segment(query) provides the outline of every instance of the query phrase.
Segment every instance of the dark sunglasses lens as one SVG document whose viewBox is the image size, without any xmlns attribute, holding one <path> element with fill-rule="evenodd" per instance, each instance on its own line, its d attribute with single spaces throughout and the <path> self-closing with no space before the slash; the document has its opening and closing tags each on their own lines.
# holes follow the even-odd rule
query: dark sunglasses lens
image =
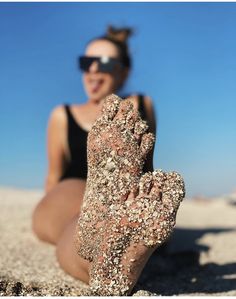
<svg viewBox="0 0 236 299">
<path fill-rule="evenodd" d="M 80 56 L 79 59 L 79 68 L 83 71 L 89 71 L 90 67 L 94 61 L 97 61 L 98 63 L 98 70 L 99 72 L 110 73 L 114 72 L 119 63 L 120 62 L 116 59 L 104 57 L 92 57 Z"/>
<path fill-rule="evenodd" d="M 114 61 L 110 60 L 106 62 L 104 62 L 101 60 L 100 59 L 99 66 L 99 70 L 100 72 L 111 73 L 115 70 L 116 63 Z"/>
<path fill-rule="evenodd" d="M 88 57 L 82 56 L 80 57 L 79 58 L 79 68 L 83 71 L 88 71 L 90 67 L 95 60 L 97 60 L 97 59 L 93 57 Z"/>
</svg>

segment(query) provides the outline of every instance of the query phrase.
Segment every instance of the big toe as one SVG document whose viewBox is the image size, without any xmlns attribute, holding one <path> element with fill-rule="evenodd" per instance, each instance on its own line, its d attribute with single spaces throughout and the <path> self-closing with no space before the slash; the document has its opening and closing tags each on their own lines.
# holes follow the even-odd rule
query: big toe
<svg viewBox="0 0 236 299">
<path fill-rule="evenodd" d="M 105 98 L 104 103 L 102 109 L 102 118 L 109 120 L 112 120 L 118 112 L 121 101 L 121 98 L 114 94 L 111 94 Z"/>
</svg>

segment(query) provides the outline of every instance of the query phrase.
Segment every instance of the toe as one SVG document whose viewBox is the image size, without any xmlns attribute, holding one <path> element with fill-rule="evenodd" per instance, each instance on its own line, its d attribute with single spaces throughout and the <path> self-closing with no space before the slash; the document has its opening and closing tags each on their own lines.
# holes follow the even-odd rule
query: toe
<svg viewBox="0 0 236 299">
<path fill-rule="evenodd" d="M 139 191 L 140 195 L 148 195 L 152 186 L 152 181 L 153 177 L 151 172 L 148 172 L 146 173 L 141 177 L 139 185 Z"/>
<path fill-rule="evenodd" d="M 143 157 L 145 158 L 149 152 L 150 152 L 153 147 L 155 139 L 154 135 L 151 133 L 147 133 L 143 135 L 141 139 L 140 149 Z"/>
<path fill-rule="evenodd" d="M 169 206 L 175 210 L 176 212 L 178 208 L 185 195 L 185 188 L 183 178 L 176 172 L 171 172 L 166 174 L 166 180 L 163 187 L 163 196 L 162 200 L 165 205 Z"/>
<path fill-rule="evenodd" d="M 112 120 L 115 116 L 116 115 L 119 108 L 121 102 L 121 98 L 115 95 L 116 94 L 111 94 L 105 98 L 104 103 L 102 109 L 102 117 L 105 119 Z"/>
<path fill-rule="evenodd" d="M 144 122 L 139 116 L 139 119 L 136 121 L 134 129 L 134 135 L 136 138 L 136 139 L 140 141 L 142 137 L 143 134 L 148 131 L 148 127 L 149 128 L 145 120 Z"/>
<path fill-rule="evenodd" d="M 128 112 L 126 119 L 126 125 L 129 130 L 133 133 L 134 133 L 134 131 L 135 125 L 138 119 L 140 119 L 140 118 L 139 114 L 137 110 L 132 109 L 132 110 Z"/>
<path fill-rule="evenodd" d="M 114 116 L 114 120 L 118 120 L 124 123 L 125 126 L 126 124 L 126 119 L 129 112 L 133 110 L 133 104 L 128 100 L 122 100 L 120 104 L 119 110 L 118 111 L 115 117 Z"/>
<path fill-rule="evenodd" d="M 150 191 L 150 196 L 153 198 L 157 199 L 162 200 L 162 192 L 165 180 L 165 173 L 161 170 L 157 170 L 153 172 L 153 174 L 152 187 Z"/>
</svg>

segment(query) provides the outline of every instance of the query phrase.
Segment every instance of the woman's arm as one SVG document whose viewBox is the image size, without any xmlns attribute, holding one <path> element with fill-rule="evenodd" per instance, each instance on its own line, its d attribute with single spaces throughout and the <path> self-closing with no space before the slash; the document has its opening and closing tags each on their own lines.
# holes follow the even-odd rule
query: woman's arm
<svg viewBox="0 0 236 299">
<path fill-rule="evenodd" d="M 46 193 L 50 191 L 58 182 L 63 173 L 65 168 L 66 158 L 65 154 L 66 138 L 66 132 L 67 124 L 65 112 L 63 106 L 57 106 L 52 112 L 49 119 L 47 134 L 47 143 L 48 165 L 48 171 L 45 183 L 45 189 Z"/>
</svg>

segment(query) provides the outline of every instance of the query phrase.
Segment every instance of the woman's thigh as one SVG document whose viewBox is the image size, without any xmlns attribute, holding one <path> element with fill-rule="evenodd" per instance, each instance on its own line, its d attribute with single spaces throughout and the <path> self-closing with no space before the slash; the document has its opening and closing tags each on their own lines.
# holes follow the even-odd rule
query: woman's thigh
<svg viewBox="0 0 236 299">
<path fill-rule="evenodd" d="M 35 209 L 33 213 L 32 226 L 34 233 L 42 240 L 54 244 L 58 242 L 60 236 L 66 227 L 74 216 L 79 214 L 82 204 L 86 181 L 78 179 L 68 179 L 59 183 L 47 194 L 44 197 L 38 204 Z"/>
<path fill-rule="evenodd" d="M 78 219 L 78 215 L 73 218 L 73 219 L 63 232 L 58 242 L 56 252 L 57 258 L 60 265 L 63 270 L 72 276 L 88 284 L 89 282 L 89 271 L 90 263 L 78 255 L 76 251 L 75 240 L 75 232 L 76 226 Z"/>
</svg>

